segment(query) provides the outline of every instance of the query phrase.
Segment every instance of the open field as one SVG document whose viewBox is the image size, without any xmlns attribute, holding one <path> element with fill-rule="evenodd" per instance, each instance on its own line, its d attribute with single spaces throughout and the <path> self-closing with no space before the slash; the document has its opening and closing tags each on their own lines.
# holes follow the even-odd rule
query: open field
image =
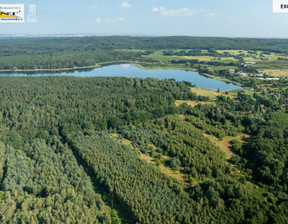
<svg viewBox="0 0 288 224">
<path fill-rule="evenodd" d="M 262 51 L 254 51 L 240 50 L 234 49 L 236 50 L 217 50 L 217 52 L 223 54 L 225 51 L 234 56 L 242 55 L 244 62 L 256 62 L 256 65 L 250 65 L 256 69 L 259 69 L 260 73 L 265 73 L 270 76 L 279 77 L 288 75 L 288 65 L 287 61 L 282 61 L 278 60 L 279 57 L 286 58 L 288 57 L 282 53 L 273 53 L 275 52 L 266 53 Z M 233 62 L 238 62 L 238 60 L 233 57 L 225 57 L 203 56 L 202 55 L 196 56 L 164 56 L 162 50 L 157 50 L 153 54 L 142 56 L 144 57 L 160 61 L 157 66 L 149 65 L 142 65 L 148 68 L 161 68 L 174 69 L 197 70 L 198 64 L 193 64 L 191 69 L 191 66 L 186 66 L 182 64 L 174 64 L 168 63 L 172 60 L 193 60 L 197 59 L 200 63 L 217 62 L 221 62 L 221 65 L 205 65 L 209 70 L 214 71 L 233 69 L 237 69 L 237 66 L 228 65 L 228 63 Z M 230 81 L 226 79 L 221 77 L 206 75 L 212 78 L 218 79 L 222 81 Z M 201 53 L 208 53 L 208 51 L 204 52 L 206 50 L 201 50 Z M 209 98 L 216 94 L 208 94 Z M 181 51 L 180 49 L 178 50 L 174 50 L 174 52 Z"/>
<path fill-rule="evenodd" d="M 152 69 L 169 69 L 180 70 L 191 71 L 195 71 L 197 70 L 189 67 L 182 66 L 184 65 L 182 64 L 170 64 L 167 62 L 163 62 L 155 64 L 153 63 L 137 63 L 134 65 L 140 68 L 149 70 Z"/>
<path fill-rule="evenodd" d="M 222 57 L 219 61 L 219 57 L 209 56 L 165 56 L 162 51 L 156 51 L 152 54 L 142 56 L 145 58 L 149 58 L 155 60 L 163 61 L 165 62 L 173 60 L 193 60 L 197 59 L 197 60 L 206 62 L 209 61 L 217 61 L 226 62 L 228 63 L 232 61 L 234 62 L 237 61 L 235 58 L 231 57 Z"/>
<path fill-rule="evenodd" d="M 211 140 L 214 143 L 218 146 L 219 146 L 220 150 L 225 154 L 227 160 L 229 160 L 235 153 L 232 152 L 230 146 L 231 148 L 231 144 L 230 142 L 235 139 L 240 141 L 243 142 L 243 138 L 248 138 L 249 136 L 244 134 L 240 134 L 234 137 L 230 136 L 225 137 L 223 140 L 220 140 L 217 138 L 215 136 L 204 133 L 204 136 Z"/>
<path fill-rule="evenodd" d="M 132 49 L 115 49 L 112 51 L 116 51 L 129 52 L 145 52 L 146 50 Z"/>
<path fill-rule="evenodd" d="M 221 141 L 217 138 L 215 136 L 204 133 L 203 135 L 209 139 L 218 146 L 223 153 L 224 153 L 227 160 L 231 158 L 234 155 L 236 155 L 231 151 L 230 147 L 231 147 L 230 141 L 236 138 L 234 137 L 226 137 Z"/>
<path fill-rule="evenodd" d="M 178 56 L 181 57 L 183 59 L 191 60 L 195 60 L 196 59 L 200 61 L 210 61 L 217 60 L 219 59 L 212 56 Z"/>
<path fill-rule="evenodd" d="M 253 66 L 254 67 L 260 70 L 264 70 L 268 69 L 279 70 L 288 69 L 288 62 L 286 61 L 262 61 Z"/>
<path fill-rule="evenodd" d="M 237 155 L 231 150 L 231 146 L 232 146 L 230 142 L 235 139 L 241 141 L 239 142 L 244 142 L 245 137 L 246 138 L 248 138 L 251 136 L 244 134 L 240 134 L 234 137 L 230 136 L 226 136 L 223 140 L 220 140 L 214 136 L 204 133 L 202 134 L 219 147 L 219 148 L 225 155 L 226 160 L 230 163 L 229 160 L 230 160 L 232 156 Z M 231 175 L 234 176 L 236 172 L 237 175 L 244 175 L 242 171 L 238 169 L 237 165 L 233 164 L 232 163 L 232 167 L 235 168 L 235 172 L 234 173 L 232 170 Z"/>
<path fill-rule="evenodd" d="M 223 95 L 227 97 L 228 95 L 231 98 L 235 98 L 237 96 L 237 92 L 239 91 L 235 90 L 231 91 L 226 91 L 229 93 L 227 94 L 226 95 L 225 91 L 219 91 L 219 92 L 216 90 L 207 89 L 196 87 L 192 87 L 190 88 L 192 92 L 196 93 L 197 97 L 198 95 L 203 96 L 205 96 L 211 98 L 209 99 L 214 99 L 218 96 Z"/>
<path fill-rule="evenodd" d="M 261 73 L 264 73 L 270 76 L 279 77 L 284 76 L 288 76 L 288 69 L 264 69 L 259 71 L 261 71 Z"/>
<path fill-rule="evenodd" d="M 217 104 L 213 102 L 197 101 L 181 100 L 176 100 L 175 105 L 178 106 L 184 103 L 187 103 L 188 105 L 193 107 L 199 104 L 211 104 L 215 105 Z"/>
<path fill-rule="evenodd" d="M 249 52 L 245 50 L 217 50 L 218 53 L 222 53 L 223 55 L 224 52 L 228 52 L 228 53 L 236 56 L 237 55 L 242 54 L 246 54 Z"/>
<path fill-rule="evenodd" d="M 144 58 L 147 58 L 155 60 L 163 61 L 165 62 L 173 60 L 179 60 L 183 59 L 183 57 L 177 56 L 164 56 L 162 52 L 163 51 L 156 51 L 152 54 L 148 55 L 143 55 Z"/>
<path fill-rule="evenodd" d="M 256 53 L 254 54 L 249 53 L 247 50 L 217 50 L 217 52 L 222 53 L 227 52 L 232 55 L 236 56 L 241 54 L 242 55 L 246 55 L 243 57 L 247 59 L 250 58 L 256 60 L 261 58 L 261 56 L 266 59 L 271 60 L 277 60 L 279 56 L 280 57 L 285 57 L 285 55 L 278 53 L 270 52 L 272 53 L 268 54 L 262 51 L 252 51 Z M 257 58 L 254 58 L 255 57 Z"/>
<path fill-rule="evenodd" d="M 212 61 L 227 62 L 227 63 L 232 62 L 236 62 L 237 60 L 235 58 L 231 57 L 222 57 L 206 56 L 178 56 L 181 57 L 183 59 L 191 60 L 194 59 L 194 60 L 197 59 L 197 60 L 206 62 L 208 61 Z"/>
<path fill-rule="evenodd" d="M 222 94 L 224 93 L 220 91 L 221 92 L 218 92 L 215 90 L 206 89 L 197 87 L 192 87 L 190 88 L 192 92 L 196 93 L 197 97 L 198 95 L 203 96 L 205 96 L 211 98 L 209 99 L 213 99 Z"/>
</svg>

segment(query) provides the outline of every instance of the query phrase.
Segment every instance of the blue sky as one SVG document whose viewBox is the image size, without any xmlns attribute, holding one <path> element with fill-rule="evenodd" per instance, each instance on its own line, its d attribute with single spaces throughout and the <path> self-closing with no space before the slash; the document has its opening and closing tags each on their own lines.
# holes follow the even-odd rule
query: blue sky
<svg viewBox="0 0 288 224">
<path fill-rule="evenodd" d="M 25 4 L 26 10 L 29 4 L 36 4 L 37 23 L 30 23 L 26 22 L 22 24 L 0 23 L 0 34 L 84 34 L 107 35 L 136 35 L 157 36 L 178 35 L 201 36 L 244 37 L 265 37 L 288 38 L 288 14 L 282 13 L 277 14 L 272 12 L 272 0 L 243 0 L 239 1 L 233 0 L 137 0 L 83 0 L 79 1 L 63 0 L 50 0 L 46 1 L 42 0 L 3 0 L 0 4 Z"/>
</svg>

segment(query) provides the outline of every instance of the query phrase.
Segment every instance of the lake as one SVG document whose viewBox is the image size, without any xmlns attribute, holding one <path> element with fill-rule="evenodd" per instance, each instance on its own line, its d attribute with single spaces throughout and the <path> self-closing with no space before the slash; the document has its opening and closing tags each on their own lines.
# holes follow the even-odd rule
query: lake
<svg viewBox="0 0 288 224">
<path fill-rule="evenodd" d="M 14 73 L 0 73 L 0 76 L 65 76 L 88 77 L 115 77 L 144 78 L 151 77 L 159 79 L 168 79 L 172 78 L 178 81 L 187 81 L 198 87 L 210 89 L 219 89 L 223 91 L 230 90 L 240 89 L 241 87 L 230 83 L 226 83 L 218 80 L 200 75 L 196 72 L 192 71 L 177 70 L 167 69 L 143 69 L 131 64 L 121 64 L 119 65 L 113 65 L 107 66 L 86 70 L 65 71 L 56 73 L 46 72 L 37 73 L 33 72 L 27 73 L 20 72 Z"/>
</svg>

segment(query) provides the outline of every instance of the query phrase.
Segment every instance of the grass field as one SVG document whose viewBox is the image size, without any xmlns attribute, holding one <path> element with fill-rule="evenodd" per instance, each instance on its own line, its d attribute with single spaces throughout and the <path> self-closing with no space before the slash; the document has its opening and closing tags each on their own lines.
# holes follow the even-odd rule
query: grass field
<svg viewBox="0 0 288 224">
<path fill-rule="evenodd" d="M 153 59 L 159 61 L 157 64 L 153 63 L 147 63 L 143 64 L 142 68 L 151 69 L 159 69 L 163 68 L 170 69 L 174 69 L 197 70 L 198 64 L 194 64 L 191 66 L 186 66 L 182 64 L 174 64 L 168 63 L 172 60 L 194 60 L 196 59 L 203 63 L 211 61 L 222 62 L 222 65 L 210 65 L 206 64 L 207 68 L 212 71 L 226 70 L 231 69 L 237 69 L 237 66 L 231 66 L 227 63 L 239 61 L 233 57 L 220 57 L 220 58 L 212 56 L 164 56 L 162 50 L 158 50 L 152 54 L 143 56 L 143 57 Z M 262 51 L 252 51 L 256 53 L 249 53 L 245 50 L 217 50 L 217 52 L 222 53 L 227 52 L 232 55 L 235 56 L 242 54 L 243 58 L 245 62 L 256 62 L 256 64 L 251 66 L 253 67 L 261 72 L 274 77 L 288 76 L 288 65 L 287 61 L 282 61 L 278 60 L 278 57 L 282 57 L 287 58 L 287 56 L 279 53 L 272 52 L 268 54 Z M 192 91 L 198 95 L 207 96 L 212 99 L 219 95 L 224 93 L 216 94 L 215 92 L 207 91 L 197 89 Z M 222 77 L 209 75 L 208 75 L 207 76 L 223 81 L 230 81 Z M 201 50 L 202 53 L 208 53 L 208 50 Z M 191 103 L 190 101 L 191 106 L 195 106 L 195 102 Z M 239 83 L 235 83 L 233 84 L 240 85 Z M 232 95 L 233 98 L 236 95 Z M 180 51 L 180 49 L 175 51 Z M 229 96 L 231 98 L 230 93 Z"/>
<path fill-rule="evenodd" d="M 134 65 L 140 68 L 149 70 L 152 69 L 170 69 L 179 70 L 183 70 L 187 71 L 187 70 L 191 71 L 195 71 L 197 70 L 189 67 L 182 66 L 184 65 L 182 64 L 168 64 L 167 62 L 164 62 L 160 63 L 156 63 L 158 64 L 150 63 L 138 63 Z"/>
<path fill-rule="evenodd" d="M 225 155 L 226 160 L 229 162 L 229 158 L 230 160 L 232 156 L 236 155 L 231 149 L 231 144 L 230 142 L 235 139 L 240 141 L 243 142 L 245 138 L 249 138 L 251 136 L 244 134 L 240 134 L 234 137 L 230 136 L 225 137 L 223 140 L 220 140 L 214 136 L 204 133 L 202 134 L 211 141 L 217 146 L 219 147 L 219 148 Z M 232 164 L 232 167 L 234 167 L 238 175 L 244 175 L 238 168 L 236 165 Z M 231 175 L 235 175 L 235 171 L 234 173 L 232 170 Z"/>
<path fill-rule="evenodd" d="M 194 60 L 196 59 L 200 61 L 211 61 L 219 59 L 212 56 L 181 56 L 182 59 L 190 60 Z"/>
<path fill-rule="evenodd" d="M 244 50 L 217 50 L 217 52 L 223 54 L 225 52 L 229 52 L 227 53 L 231 54 L 235 56 L 241 54 L 248 54 L 248 51 Z"/>
<path fill-rule="evenodd" d="M 145 52 L 146 50 L 132 49 L 115 49 L 112 51 L 116 51 L 129 52 Z"/>
<path fill-rule="evenodd" d="M 283 70 L 288 69 L 288 62 L 286 61 L 262 61 L 258 63 L 253 67 L 255 67 L 260 70 L 272 69 L 275 70 Z"/>
<path fill-rule="evenodd" d="M 236 138 L 234 137 L 226 137 L 221 141 L 217 138 L 215 136 L 204 133 L 204 136 L 209 139 L 218 146 L 223 153 L 224 153 L 227 160 L 231 158 L 234 155 L 236 155 L 231 151 L 230 147 L 231 147 L 230 141 Z"/>
<path fill-rule="evenodd" d="M 219 146 L 220 150 L 225 154 L 226 159 L 229 159 L 234 155 L 236 154 L 231 151 L 231 144 L 230 142 L 235 139 L 240 141 L 242 142 L 244 141 L 243 138 L 248 138 L 249 136 L 245 134 L 240 134 L 234 137 L 230 136 L 225 137 L 224 139 L 220 141 L 219 139 L 214 136 L 204 133 L 204 136 L 208 138 L 214 143 L 218 146 Z"/>
<path fill-rule="evenodd" d="M 229 62 L 238 60 L 233 57 L 220 57 L 220 60 L 219 59 L 219 57 L 209 56 L 164 56 L 162 50 L 158 50 L 160 51 L 156 51 L 152 54 L 148 55 L 144 55 L 143 57 L 163 61 L 165 61 L 185 59 L 189 60 L 190 59 L 198 59 L 199 61 L 222 61 L 222 62 L 226 61 Z M 245 62 L 253 61 L 258 62 L 256 61 L 260 61 L 264 62 L 261 60 L 261 56 L 264 60 L 271 61 L 277 61 L 278 57 L 287 57 L 287 56 L 280 54 L 272 52 L 270 54 L 266 54 L 261 51 L 257 51 L 256 54 L 251 54 L 244 50 L 217 50 L 218 53 L 222 53 L 227 52 L 232 55 L 235 56 L 242 54 L 246 55 L 243 57 Z M 202 53 L 204 53 L 204 50 L 202 50 Z M 139 51 L 140 53 L 140 50 L 136 50 Z"/>
<path fill-rule="evenodd" d="M 259 71 L 261 71 L 261 72 L 266 74 L 270 76 L 279 77 L 284 76 L 288 76 L 288 69 L 264 69 Z"/>
<path fill-rule="evenodd" d="M 147 55 L 142 56 L 145 58 L 149 58 L 155 60 L 164 61 L 162 62 L 167 62 L 173 60 L 179 60 L 183 59 L 183 57 L 177 56 L 164 56 L 162 52 L 163 51 L 155 51 L 153 54 Z"/>
<path fill-rule="evenodd" d="M 207 89 L 196 87 L 192 87 L 190 88 L 192 92 L 196 93 L 197 97 L 198 95 L 203 96 L 205 96 L 211 98 L 209 99 L 214 99 L 218 96 L 223 95 L 227 97 L 228 95 L 231 99 L 236 97 L 238 92 L 238 90 L 228 91 L 227 90 L 228 94 L 224 94 L 226 93 L 223 91 L 219 91 L 219 92 L 216 90 Z"/>
<path fill-rule="evenodd" d="M 216 105 L 216 103 L 212 102 L 197 101 L 181 100 L 176 100 L 175 105 L 178 106 L 184 103 L 187 103 L 188 105 L 193 107 L 199 104 L 211 104 Z"/>
<path fill-rule="evenodd" d="M 208 56 L 164 56 L 162 52 L 163 51 L 156 51 L 152 54 L 142 56 L 145 58 L 149 58 L 155 60 L 163 61 L 165 62 L 173 60 L 192 60 L 197 59 L 197 60 L 206 62 L 209 61 L 217 61 L 226 62 L 228 63 L 232 61 L 237 61 L 235 58 L 231 57 L 225 57 L 218 59 L 218 57 Z"/>
</svg>

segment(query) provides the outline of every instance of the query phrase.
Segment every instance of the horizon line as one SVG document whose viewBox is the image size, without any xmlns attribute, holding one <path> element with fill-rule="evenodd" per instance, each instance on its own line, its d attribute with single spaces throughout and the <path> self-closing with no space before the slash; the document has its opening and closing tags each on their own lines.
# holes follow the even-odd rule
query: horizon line
<svg viewBox="0 0 288 224">
<path fill-rule="evenodd" d="M 181 34 L 177 35 L 156 35 L 150 34 L 152 35 L 146 34 L 100 34 L 80 33 L 65 33 L 61 34 L 0 34 L 0 38 L 3 37 L 13 37 L 17 38 L 26 37 L 59 37 L 57 38 L 66 37 L 118 37 L 116 36 L 123 37 L 192 37 L 213 38 L 218 38 L 245 39 L 288 39 L 288 37 L 265 37 L 257 36 L 259 37 L 251 36 L 213 36 L 189 35 L 185 35 Z"/>
</svg>

